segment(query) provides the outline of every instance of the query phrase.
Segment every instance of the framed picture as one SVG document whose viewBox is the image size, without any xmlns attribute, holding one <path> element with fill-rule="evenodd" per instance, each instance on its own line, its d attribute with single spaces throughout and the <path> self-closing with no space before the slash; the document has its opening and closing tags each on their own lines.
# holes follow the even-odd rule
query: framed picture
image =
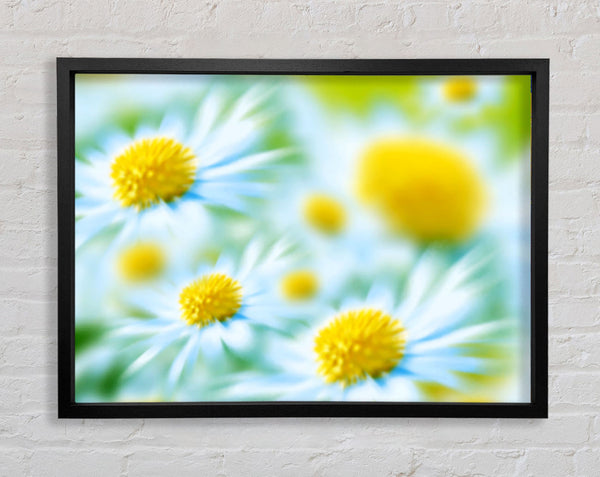
<svg viewBox="0 0 600 477">
<path fill-rule="evenodd" d="M 210 417 L 277 416 L 382 417 L 547 417 L 547 231 L 549 62 L 545 59 L 414 60 L 286 60 L 58 58 L 57 63 L 58 95 L 58 226 L 59 238 L 58 363 L 59 417 Z"/>
</svg>

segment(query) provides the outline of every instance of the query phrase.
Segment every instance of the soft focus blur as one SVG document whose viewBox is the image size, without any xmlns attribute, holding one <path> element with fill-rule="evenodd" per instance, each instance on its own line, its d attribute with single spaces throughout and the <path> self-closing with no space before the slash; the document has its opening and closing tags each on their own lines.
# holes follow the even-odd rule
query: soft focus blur
<svg viewBox="0 0 600 477">
<path fill-rule="evenodd" d="M 213 119 L 227 133 L 227 120 L 240 105 L 239 98 L 258 86 L 266 91 L 260 105 L 247 109 L 260 118 L 251 124 L 254 139 L 246 144 L 250 153 L 284 150 L 281 158 L 265 166 L 243 169 L 235 174 L 236 188 L 262 183 L 261 194 L 249 194 L 237 210 L 184 193 L 164 200 L 165 220 L 125 238 L 118 233 L 128 226 L 99 216 L 98 233 L 76 252 L 76 400 L 90 402 L 232 400 L 228 391 L 251 376 L 276 380 L 280 373 L 276 356 L 265 356 L 265 350 L 278 349 L 279 340 L 295 338 L 325 320 L 349 297 L 366 297 L 374 284 L 385 281 L 401 302 L 415 272 L 414 267 L 425 254 L 433 254 L 446 271 L 471 252 L 485 250 L 486 261 L 464 286 L 483 289 L 474 312 L 465 319 L 472 326 L 506 319 L 511 325 L 492 338 L 455 346 L 457 354 L 485 363 L 478 372 L 457 370 L 458 387 L 430 380 L 416 382 L 423 400 L 458 402 L 529 401 L 529 197 L 530 127 L 531 113 L 529 76 L 424 77 L 359 76 L 76 75 L 76 160 L 88 165 L 101 155 L 109 167 L 121 152 L 113 144 L 166 136 L 182 127 L 187 131 L 174 137 L 193 153 L 195 170 L 204 170 L 205 153 L 200 142 L 192 144 L 202 125 L 197 112 L 212 102 L 220 104 Z M 218 264 L 220 257 L 244 258 L 249 243 L 257 238 L 270 247 L 284 239 L 290 241 L 289 263 L 263 281 L 278 304 L 273 319 L 282 322 L 276 329 L 257 327 L 242 354 L 224 341 L 219 359 L 196 358 L 173 386 L 166 383 L 175 363 L 187 345 L 181 336 L 151 351 L 164 331 L 142 327 L 156 317 L 205 330 L 165 311 L 153 302 L 165 284 L 177 284 L 180 276 Z M 190 203 L 202 202 L 203 218 L 189 213 L 183 224 L 170 224 L 169 211 Z M 277 392 L 262 391 L 257 379 L 257 389 L 234 400 L 279 399 Z M 105 177 L 113 192 L 105 195 L 106 204 L 117 203 L 118 180 Z M 161 169 L 162 181 L 177 181 L 181 170 Z M 142 335 L 122 335 L 119 330 L 139 322 Z M 96 192 L 76 182 L 77 200 Z M 85 210 L 77 208 L 77 228 Z M 231 167 L 241 158 L 231 155 Z"/>
</svg>

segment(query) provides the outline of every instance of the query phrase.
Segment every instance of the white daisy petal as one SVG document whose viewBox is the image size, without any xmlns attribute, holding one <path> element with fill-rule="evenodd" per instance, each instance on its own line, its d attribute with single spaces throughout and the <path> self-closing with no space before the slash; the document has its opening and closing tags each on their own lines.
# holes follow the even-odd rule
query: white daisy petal
<svg viewBox="0 0 600 477">
<path fill-rule="evenodd" d="M 253 333 L 245 320 L 234 320 L 226 326 L 224 326 L 221 338 L 228 347 L 237 352 L 244 352 L 248 350 L 253 343 Z"/>
<path fill-rule="evenodd" d="M 202 148 L 199 153 L 203 159 L 202 168 L 215 167 L 216 165 L 223 166 L 238 159 L 243 150 L 251 146 L 257 136 L 257 124 L 255 120 L 251 119 L 247 119 L 236 123 L 229 123 L 220 128 L 207 138 L 207 143 Z"/>
<path fill-rule="evenodd" d="M 243 214 L 250 214 L 252 208 L 243 197 L 233 194 L 225 187 L 221 184 L 208 182 L 199 182 L 195 188 L 194 187 L 195 196 L 202 201 L 209 204 L 219 205 Z"/>
<path fill-rule="evenodd" d="M 96 192 L 95 196 L 99 193 L 95 191 L 106 191 L 110 186 L 109 175 L 109 171 L 97 163 L 84 163 L 81 161 L 76 161 L 75 170 L 75 178 L 76 190 L 84 192 L 86 195 L 92 192 Z"/>
<path fill-rule="evenodd" d="M 172 113 L 165 115 L 162 120 L 158 131 L 161 136 L 169 137 L 175 139 L 179 141 L 184 141 L 186 134 L 186 126 L 183 122 L 178 114 L 172 112 Z"/>
<path fill-rule="evenodd" d="M 262 85 L 256 85 L 251 88 L 242 96 L 238 99 L 230 115 L 230 121 L 236 121 L 243 118 L 261 103 L 266 100 L 268 96 L 272 93 L 272 90 L 266 88 Z"/>
<path fill-rule="evenodd" d="M 436 363 L 432 363 L 430 359 L 420 359 L 420 357 L 412 357 L 404 356 L 400 375 L 408 375 L 413 381 L 430 382 L 438 383 L 453 389 L 460 387 L 460 381 L 455 375 L 450 372 L 451 370 L 446 367 L 444 361 Z"/>
<path fill-rule="evenodd" d="M 114 207 L 107 207 L 106 209 L 96 213 L 87 215 L 80 218 L 76 221 L 75 230 L 75 248 L 77 249 L 90 239 L 113 225 L 122 224 L 122 221 L 117 221 L 114 219 L 119 217 L 115 216 Z"/>
<path fill-rule="evenodd" d="M 99 139 L 99 143 L 103 144 L 104 158 L 105 161 L 111 160 L 119 154 L 120 154 L 131 144 L 132 138 L 120 130 L 112 130 Z"/>
<path fill-rule="evenodd" d="M 414 312 L 412 317 L 406 321 L 406 325 L 410 332 L 412 339 L 419 340 L 428 336 L 434 333 L 439 333 L 456 326 L 456 324 L 467 319 L 472 315 L 472 311 L 477 308 L 478 303 L 477 299 L 479 290 L 474 288 L 460 291 L 447 296 L 438 297 L 425 307 L 420 310 Z"/>
<path fill-rule="evenodd" d="M 194 150 L 199 150 L 209 133 L 214 127 L 217 121 L 218 116 L 223 109 L 224 97 L 220 91 L 212 90 L 201 103 L 195 116 L 192 128 L 192 135 L 190 142 Z"/>
<path fill-rule="evenodd" d="M 343 400 L 372 402 L 381 400 L 382 392 L 382 387 L 377 381 L 371 378 L 368 378 L 357 385 L 352 386 L 346 389 L 344 394 L 346 398 Z"/>
<path fill-rule="evenodd" d="M 405 294 L 405 298 L 398 312 L 403 316 L 410 317 L 419 304 L 422 302 L 425 296 L 431 289 L 431 285 L 439 273 L 439 266 L 434 260 L 430 260 L 423 257 L 412 270 Z"/>
<path fill-rule="evenodd" d="M 222 341 L 222 337 L 223 325 L 218 322 L 198 331 L 200 338 L 200 349 L 204 357 L 210 360 L 214 360 L 220 356 L 223 350 Z"/>
<path fill-rule="evenodd" d="M 164 332 L 169 332 L 181 328 L 181 325 L 170 319 L 158 318 L 145 321 L 134 320 L 138 322 L 136 323 L 119 327 L 113 333 L 115 337 L 122 336 L 145 335 L 152 335 Z"/>
<path fill-rule="evenodd" d="M 186 363 L 196 361 L 199 341 L 199 333 L 192 333 L 189 340 L 175 359 L 169 371 L 167 382 L 167 390 L 173 390 L 180 378 L 186 364 Z"/>
<path fill-rule="evenodd" d="M 457 329 L 448 333 L 441 334 L 441 335 L 431 339 L 415 340 L 410 341 L 415 343 L 411 347 L 411 352 L 417 354 L 422 354 L 439 349 L 448 350 L 452 350 L 452 346 L 462 343 L 484 342 L 491 342 L 485 337 L 500 330 L 510 329 L 511 325 L 506 319 L 492 322 L 479 324 Z"/>
<path fill-rule="evenodd" d="M 386 381 L 383 394 L 386 400 L 404 402 L 418 402 L 422 400 L 421 393 L 413 380 L 401 375 L 397 375 Z"/>
<path fill-rule="evenodd" d="M 236 275 L 241 281 L 245 281 L 246 278 L 251 271 L 255 268 L 261 254 L 264 250 L 264 245 L 257 240 L 253 240 L 247 245 L 245 249 Z"/>
<path fill-rule="evenodd" d="M 290 150 L 280 149 L 250 155 L 238 158 L 234 161 L 226 164 L 218 163 L 214 164 L 210 167 L 205 168 L 202 174 L 202 178 L 205 180 L 209 180 L 246 171 L 256 170 L 268 163 L 281 158 L 288 154 Z"/>
<path fill-rule="evenodd" d="M 172 342 L 185 334 L 187 331 L 180 328 L 168 332 L 164 332 L 158 337 L 155 336 L 149 341 L 154 343 L 134 361 L 131 364 L 125 371 L 123 375 L 124 377 L 128 377 L 134 374 L 145 366 L 169 346 Z"/>
</svg>

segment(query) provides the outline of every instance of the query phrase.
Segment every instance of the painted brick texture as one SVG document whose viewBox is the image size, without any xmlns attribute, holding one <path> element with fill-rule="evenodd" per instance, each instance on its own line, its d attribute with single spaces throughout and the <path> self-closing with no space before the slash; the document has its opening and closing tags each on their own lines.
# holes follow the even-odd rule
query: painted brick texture
<svg viewBox="0 0 600 477">
<path fill-rule="evenodd" d="M 600 1 L 514 0 L 491 1 L 279 0 L 84 1 L 6 0 L 0 6 L 0 202 L 0 476 L 251 475 L 511 476 L 600 475 L 600 221 Z M 547 421 L 402 419 L 361 419 L 95 420 L 57 421 L 56 416 L 56 213 L 55 60 L 57 56 L 324 58 L 550 57 L 551 61 L 550 192 L 550 417 Z"/>
</svg>

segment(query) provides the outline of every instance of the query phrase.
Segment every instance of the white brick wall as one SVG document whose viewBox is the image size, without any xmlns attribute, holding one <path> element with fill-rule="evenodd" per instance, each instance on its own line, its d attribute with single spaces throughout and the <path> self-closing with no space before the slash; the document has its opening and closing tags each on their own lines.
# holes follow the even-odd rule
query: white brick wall
<svg viewBox="0 0 600 477">
<path fill-rule="evenodd" d="M 0 203 L 0 476 L 221 475 L 403 475 L 420 476 L 515 475 L 600 475 L 600 258 L 600 13 L 599 1 L 502 0 L 457 1 L 315 0 L 265 0 L 93 1 L 5 0 L 0 7 Z M 550 232 L 550 417 L 549 421 L 400 419 L 285 419 L 58 421 L 56 417 L 56 192 L 55 83 L 54 58 L 58 56 L 231 57 L 387 57 L 391 58 L 466 57 L 551 57 Z"/>
</svg>

